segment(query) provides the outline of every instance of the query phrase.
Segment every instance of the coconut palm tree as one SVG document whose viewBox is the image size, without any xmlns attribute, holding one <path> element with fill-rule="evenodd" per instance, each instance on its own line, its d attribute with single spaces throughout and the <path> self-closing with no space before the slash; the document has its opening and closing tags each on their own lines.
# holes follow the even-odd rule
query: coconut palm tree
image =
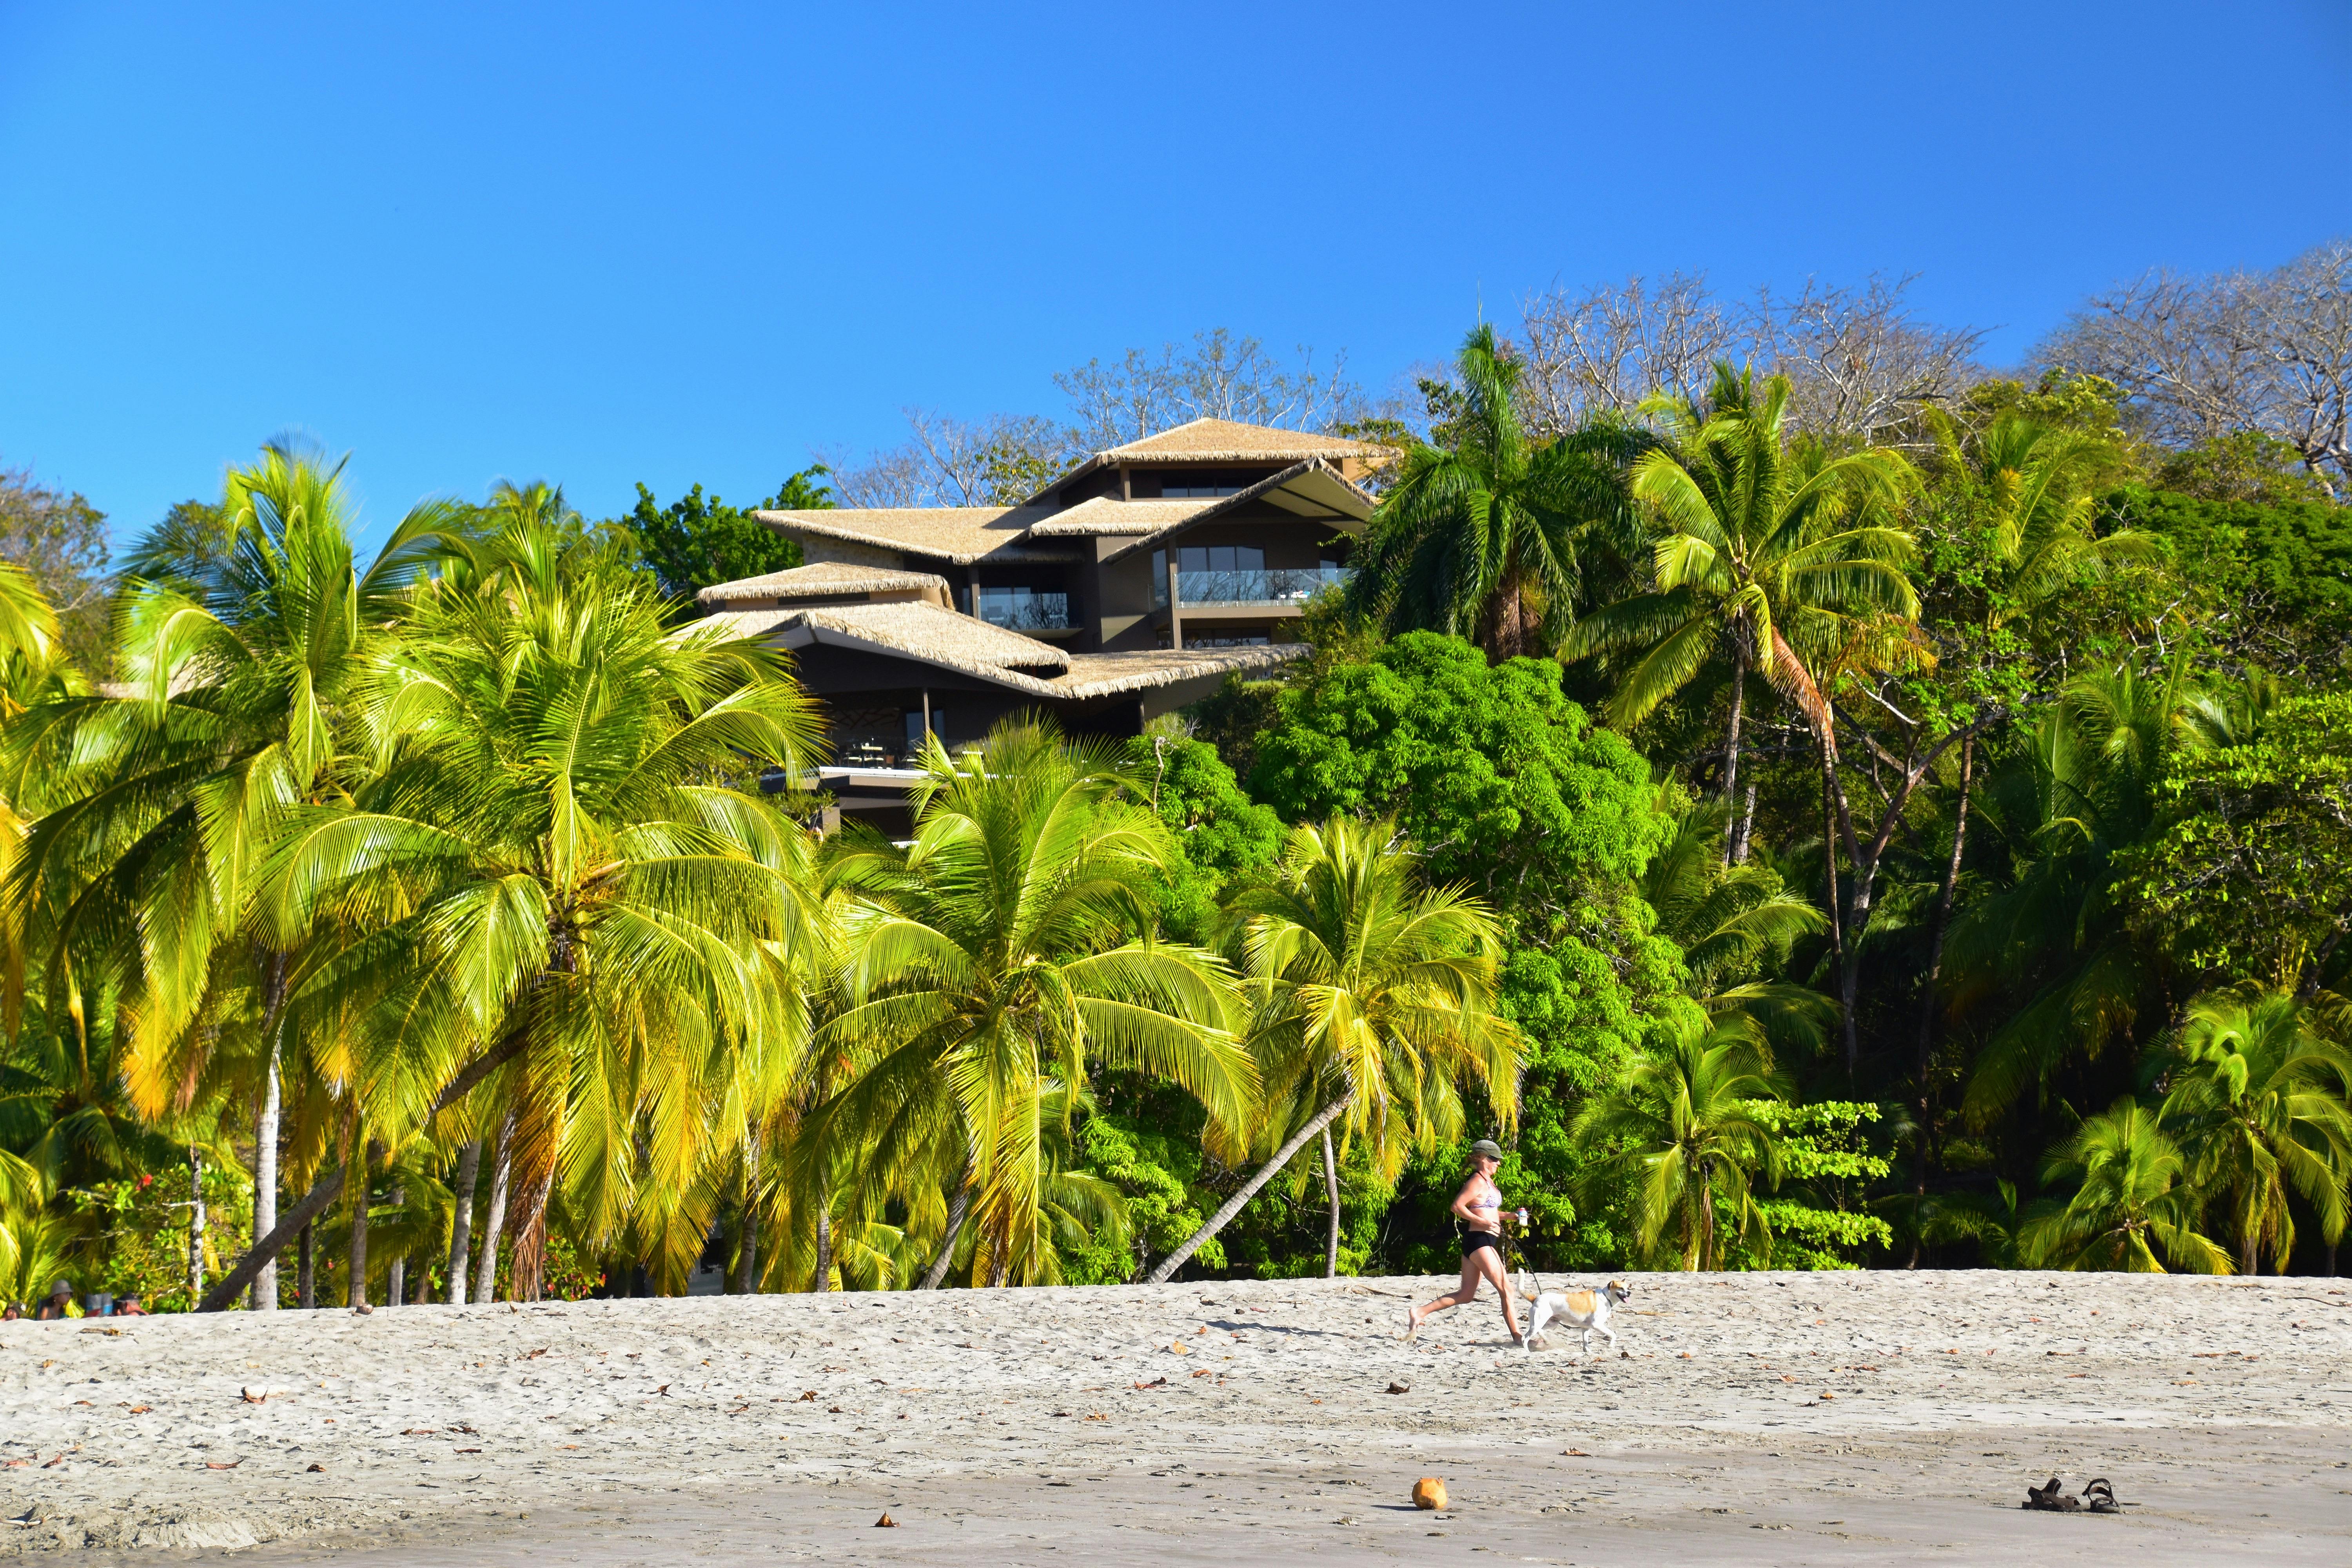
<svg viewBox="0 0 2352 1568">
<path fill-rule="evenodd" d="M 2096 1058 L 2108 1045 L 2130 1037 L 2138 1018 L 2165 1006 L 2154 955 L 2133 936 L 2116 882 L 2119 855 L 2145 838 L 2156 816 L 2156 786 L 2167 758 L 2176 748 L 2205 746 L 2231 722 L 2228 709 L 2189 679 L 2184 660 L 2153 675 L 2129 668 L 2077 678 L 2034 722 L 2021 755 L 1995 777 L 1981 802 L 1983 817 L 2006 848 L 2011 874 L 2000 889 L 1978 899 L 1952 921 L 1948 965 L 1955 999 L 1963 1009 L 1980 998 L 2028 998 L 1993 1034 L 1972 1067 L 1963 1102 L 1969 1119 L 1982 1126 L 2031 1089 L 2042 1090 L 2071 1060 Z"/>
<path fill-rule="evenodd" d="M 1647 440 L 1632 427 L 1601 423 L 1546 444 L 1529 440 L 1518 407 L 1519 363 L 1498 342 L 1493 326 L 1482 323 L 1466 337 L 1457 360 L 1458 395 L 1436 444 L 1412 443 L 1370 521 L 1353 585 L 1359 603 L 1394 630 L 1430 629 L 1469 637 L 1497 658 L 1552 648 L 1596 585 L 1590 578 L 1593 566 L 1629 557 L 1638 532 L 1623 491 L 1623 467 Z"/>
<path fill-rule="evenodd" d="M 509 1107 L 517 1284 L 526 1297 L 537 1289 L 548 1203 L 560 1163 L 570 1175 L 570 1209 L 591 1236 L 611 1237 L 631 1215 L 671 1254 L 699 1242 L 715 1195 L 704 1177 L 791 1088 L 806 1026 L 794 970 L 806 903 L 807 836 L 757 793 L 757 768 L 796 765 L 814 744 L 814 713 L 775 653 L 691 626 L 673 632 L 651 587 L 614 573 L 442 585 L 420 596 L 401 645 L 383 659 L 364 696 L 375 768 L 344 808 L 298 808 L 268 860 L 265 910 L 275 940 L 333 931 L 335 957 L 291 1004 L 338 1044 L 337 1069 L 367 1085 L 376 1135 L 394 1150 L 457 1096 L 474 1091 Z"/>
<path fill-rule="evenodd" d="M 2227 1250 L 2197 1230 L 2200 1201 L 2188 1179 L 2188 1159 L 2162 1128 L 2157 1112 L 2126 1097 L 2102 1114 L 2088 1119 L 2044 1161 L 2044 1184 L 2072 1177 L 2080 1184 L 2063 1206 L 2026 1219 L 2018 1235 L 2018 1256 L 2029 1267 L 2147 1273 L 2174 1270 L 2215 1274 L 2231 1272 Z"/>
<path fill-rule="evenodd" d="M 1756 1177 L 1777 1185 L 1780 1170 L 1780 1146 L 1769 1128 L 1750 1111 L 1748 1101 L 1785 1099 L 1785 1083 L 1769 1068 L 1753 1024 L 1743 1018 L 1710 1018 L 1696 1008 L 1681 1008 L 1665 1020 L 1663 1040 L 1631 1068 L 1620 1085 L 1588 1106 L 1573 1126 L 1575 1140 L 1597 1156 L 1585 1179 L 1589 1191 L 1613 1184 L 1628 1184 L 1633 1194 L 1636 1243 L 1646 1255 L 1675 1258 L 1685 1271 L 1721 1268 L 1727 1237 L 1764 1253 L 1771 1247 L 1770 1225 L 1752 1194 Z"/>
<path fill-rule="evenodd" d="M 1691 805 L 1676 816 L 1675 835 L 1644 869 L 1638 888 L 1658 918 L 1657 931 L 1681 948 L 1688 975 L 1687 993 L 1711 1016 L 1744 1015 L 1757 1024 L 1769 1066 L 1775 1047 L 1793 1046 L 1811 1053 L 1821 1049 L 1839 1015 L 1835 1001 L 1807 986 L 1763 977 L 1784 967 L 1794 943 L 1824 931 L 1829 922 L 1819 908 L 1792 889 L 1767 851 L 1736 867 L 1723 864 L 1721 853 L 1731 807 L 1717 800 Z"/>
<path fill-rule="evenodd" d="M 1254 1008 L 1251 1040 L 1270 1109 L 1262 1142 L 1280 1141 L 1251 1177 L 1194 1234 L 1151 1269 L 1149 1282 L 1162 1283 L 1312 1140 L 1337 1125 L 1347 1138 L 1369 1140 L 1377 1167 L 1392 1178 L 1410 1149 L 1428 1150 L 1456 1134 L 1462 1125 L 1461 1083 L 1477 1081 L 1506 1127 L 1515 1119 L 1521 1043 L 1516 1030 L 1492 1009 L 1502 933 L 1492 912 L 1459 887 L 1427 889 L 1416 880 L 1417 855 L 1399 838 L 1393 823 L 1336 818 L 1294 829 L 1286 844 L 1277 881 L 1237 893 L 1232 905 Z M 1327 1240 L 1327 1276 L 1337 1271 L 1337 1159 L 1327 1136 L 1323 1150 L 1332 1208 Z"/>
<path fill-rule="evenodd" d="M 132 550 L 120 637 L 120 686 L 41 703 L 10 725 L 11 777 L 47 774 L 53 799 L 31 829 L 8 888 L 11 909 L 49 910 L 47 966 L 60 1016 L 81 1011 L 78 974 L 110 971 L 130 975 L 120 1002 L 135 1026 L 125 1062 L 131 1099 L 149 1116 L 187 1108 L 210 1092 L 253 1100 L 257 1234 L 268 1231 L 275 1215 L 285 997 L 302 956 L 257 936 L 247 924 L 255 868 L 291 809 L 341 799 L 356 779 L 352 693 L 392 634 L 420 570 L 463 536 L 463 513 L 439 501 L 411 510 L 364 568 L 352 547 L 352 507 L 337 462 L 281 441 L 266 446 L 258 464 L 229 473 L 218 532 L 196 542 L 158 531 Z M 275 1307 L 273 1277 L 265 1267 L 254 1305 Z"/>
<path fill-rule="evenodd" d="M 1891 664 L 1903 653 L 1918 603 L 1903 566 L 1914 552 L 1911 535 L 1882 520 L 1910 489 L 1915 475 L 1900 453 L 1874 447 L 1832 457 L 1810 446 L 1791 450 L 1788 425 L 1789 382 L 1771 376 L 1759 396 L 1747 375 L 1719 363 L 1708 405 L 1663 396 L 1643 405 L 1666 431 L 1667 442 L 1633 463 L 1631 493 L 1654 519 L 1653 587 L 1588 615 L 1575 626 L 1563 657 L 1630 650 L 1608 710 L 1612 725 L 1629 730 L 1710 667 L 1727 667 L 1731 682 L 1721 797 L 1735 799 L 1748 672 L 1757 671 L 1804 717 L 1829 755 L 1835 755 L 1832 714 L 1813 672 L 1834 663 Z M 1736 825 L 1724 852 L 1731 864 L 1745 860 L 1744 835 Z"/>
<path fill-rule="evenodd" d="M 1211 952 L 1151 937 L 1155 887 L 1177 850 L 1159 816 L 1114 766 L 1111 753 L 1030 721 L 1007 721 L 961 761 L 931 743 L 910 843 L 845 837 L 836 872 L 853 900 L 845 917 L 848 1003 L 824 1029 L 820 1045 L 853 1054 L 856 1076 L 806 1114 L 793 1145 L 795 1191 L 811 1195 L 835 1174 L 850 1212 L 871 1213 L 893 1192 L 943 1238 L 925 1285 L 943 1279 L 966 1223 L 975 1225 L 974 1277 L 1003 1285 L 1023 1258 L 1041 1256 L 1049 1118 L 1097 1065 L 1140 1071 L 1179 1085 L 1237 1137 L 1256 1100 L 1255 1072 L 1230 1032 L 1230 975 Z"/>
<path fill-rule="evenodd" d="M 2295 1238 L 2289 1193 L 2299 1193 L 2309 1203 L 2331 1245 L 2341 1237 L 2347 1220 L 2347 1180 L 2352 1177 L 2352 1053 L 2313 1030 L 2305 1006 L 2286 991 L 2211 993 L 2190 1003 L 2177 1044 L 2180 1063 L 2161 1113 L 2189 1157 L 2191 1181 L 2199 1191 L 2218 1194 L 2238 1237 L 2238 1272 L 2252 1275 L 2266 1249 L 2275 1272 L 2284 1272 Z"/>
</svg>

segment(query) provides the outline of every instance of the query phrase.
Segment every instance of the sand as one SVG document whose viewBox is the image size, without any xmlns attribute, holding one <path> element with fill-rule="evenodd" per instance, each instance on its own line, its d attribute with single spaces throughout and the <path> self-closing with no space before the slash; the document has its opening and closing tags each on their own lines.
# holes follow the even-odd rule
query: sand
<svg viewBox="0 0 2352 1568">
<path fill-rule="evenodd" d="M 2352 1300 L 2344 1282 L 1955 1272 L 1639 1277 L 1617 1322 L 1622 1354 L 1581 1355 L 1572 1334 L 1529 1357 L 1507 1346 L 1492 1301 L 1435 1319 L 1414 1345 L 1398 1342 L 1403 1304 L 1444 1282 L 1400 1279 L 678 1300 L 0 1324 L 0 1552 L 80 1552 L 84 1560 L 607 1564 L 822 1558 L 843 1562 L 1387 1562 L 1446 1553 L 1566 1563 L 1990 1561 L 2352 1563 Z M 2021 1512 L 2024 1487 L 2052 1475 L 2112 1478 L 2122 1518 Z M 1416 1513 L 1405 1500 L 1417 1476 L 1445 1478 L 1453 1511 Z"/>
</svg>

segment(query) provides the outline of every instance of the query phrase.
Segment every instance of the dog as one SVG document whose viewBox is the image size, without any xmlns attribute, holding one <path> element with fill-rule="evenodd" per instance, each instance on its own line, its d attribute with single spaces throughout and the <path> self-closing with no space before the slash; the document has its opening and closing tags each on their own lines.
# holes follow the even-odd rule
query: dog
<svg viewBox="0 0 2352 1568">
<path fill-rule="evenodd" d="M 1597 1332 L 1606 1339 L 1611 1349 L 1617 1349 L 1617 1339 L 1608 1323 L 1613 1308 L 1630 1299 L 1630 1288 L 1613 1279 L 1598 1291 L 1584 1290 L 1537 1292 L 1528 1278 L 1522 1276 L 1520 1294 L 1534 1304 L 1531 1321 L 1522 1346 L 1529 1354 L 1549 1323 L 1556 1321 L 1582 1332 L 1582 1352 L 1590 1354 L 1592 1337 Z"/>
</svg>

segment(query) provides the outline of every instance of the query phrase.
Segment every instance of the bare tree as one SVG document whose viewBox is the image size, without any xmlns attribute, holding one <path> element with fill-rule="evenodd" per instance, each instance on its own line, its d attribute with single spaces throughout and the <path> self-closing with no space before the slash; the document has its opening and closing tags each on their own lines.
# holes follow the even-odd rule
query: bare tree
<svg viewBox="0 0 2352 1568">
<path fill-rule="evenodd" d="M 1118 362 L 1093 361 L 1054 375 L 1055 384 L 1068 399 L 1074 422 L 1070 441 L 1078 451 L 1100 451 L 1197 418 L 1209 417 L 1273 426 L 1321 431 L 1359 414 L 1364 395 L 1345 374 L 1345 354 L 1336 357 L 1328 370 L 1318 370 L 1312 348 L 1299 348 L 1296 363 L 1284 364 L 1257 340 L 1220 328 L 1197 334 L 1187 351 L 1167 342 L 1157 353 L 1131 348 Z"/>
<path fill-rule="evenodd" d="M 1766 372 L 1785 374 L 1791 383 L 1791 414 L 1799 426 L 1819 435 L 1874 439 L 1914 416 L 1925 405 L 1952 403 L 1985 375 L 1976 357 L 1986 333 L 1982 329 L 1940 327 L 1920 321 L 1905 298 L 1916 274 L 1890 279 L 1874 274 L 1860 289 L 1828 287 L 1810 279 L 1795 296 L 1775 297 L 1769 288 L 1760 289 L 1743 327 L 1752 362 Z"/>
<path fill-rule="evenodd" d="M 1706 388 L 1713 362 L 1736 351 L 1739 327 L 1727 309 L 1708 292 L 1703 275 L 1676 272 L 1654 280 L 1634 274 L 1622 285 L 1597 285 L 1575 295 L 1558 288 L 1523 301 L 1519 351 L 1524 368 L 1521 384 L 1533 434 L 1551 437 L 1576 428 L 1596 415 L 1631 416 L 1643 399 L 1660 390 L 1696 399 Z"/>
<path fill-rule="evenodd" d="M 934 410 L 911 407 L 904 411 L 911 433 L 908 442 L 858 461 L 824 456 L 845 504 L 856 507 L 971 507 L 1015 505 L 1069 466 L 1071 456 L 1066 433 L 1043 416 L 994 416 L 979 421 L 963 421 Z"/>
<path fill-rule="evenodd" d="M 2313 248 L 2272 272 L 2185 275 L 2159 270 L 2090 301 L 2036 350 L 2042 362 L 2104 376 L 2129 394 L 2151 437 L 2185 447 L 2249 430 L 2285 443 L 2333 495 L 2352 474 L 2352 242 L 2335 240 Z"/>
</svg>

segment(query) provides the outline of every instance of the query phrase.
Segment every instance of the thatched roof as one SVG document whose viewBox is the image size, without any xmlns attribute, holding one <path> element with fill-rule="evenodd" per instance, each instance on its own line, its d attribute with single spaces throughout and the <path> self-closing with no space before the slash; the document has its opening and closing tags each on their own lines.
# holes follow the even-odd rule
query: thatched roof
<svg viewBox="0 0 2352 1568">
<path fill-rule="evenodd" d="M 1329 525 L 1337 533 L 1359 534 L 1375 506 L 1374 499 L 1319 458 L 1308 458 L 1265 478 L 1234 495 L 1211 501 L 1192 516 L 1142 532 L 1103 557 L 1108 563 L 1151 547 L 1169 534 L 1259 501 Z"/>
<path fill-rule="evenodd" d="M 935 574 L 831 563 L 819 563 L 708 586 L 696 594 L 697 603 L 706 608 L 765 600 L 784 600 L 882 592 L 914 592 L 936 595 L 945 604 L 946 580 Z"/>
<path fill-rule="evenodd" d="M 1028 529 L 1028 538 L 1074 537 L 1155 533 L 1178 526 L 1218 507 L 1223 498 L 1122 500 L 1108 497 L 1094 497 L 1051 514 Z"/>
<path fill-rule="evenodd" d="M 819 643 L 898 658 L 955 672 L 1039 698 L 1065 701 L 1085 700 L 1277 665 L 1309 652 L 1306 644 L 1071 655 L 1047 644 L 926 603 L 718 612 L 694 625 L 722 628 L 730 636 L 767 637 L 794 649 Z"/>
<path fill-rule="evenodd" d="M 1307 655 L 1312 649 L 1305 643 L 1289 643 L 1235 647 L 1081 654 L 1071 655 L 1067 673 L 1047 684 L 1066 700 L 1086 700 L 1171 685 L 1199 678 L 1271 668 Z"/>
<path fill-rule="evenodd" d="M 1287 463 L 1316 458 L 1335 460 L 1345 456 L 1382 461 L 1399 455 L 1395 449 L 1369 442 L 1213 418 L 1201 418 L 1096 454 L 1096 458 L 1112 461 L 1278 461 Z"/>
<path fill-rule="evenodd" d="M 1071 551 L 1024 549 L 1022 543 L 1031 525 L 1055 515 L 1054 509 L 1039 506 L 1008 508 L 929 508 L 826 509 L 809 510 L 763 510 L 753 513 L 763 522 L 792 537 L 831 539 L 924 556 L 957 565 L 968 565 L 983 558 L 1003 561 L 1069 561 L 1078 559 Z"/>
<path fill-rule="evenodd" d="M 1281 463 L 1287 465 L 1315 459 L 1337 466 L 1352 460 L 1369 467 L 1389 462 L 1402 455 L 1394 448 L 1370 442 L 1203 417 L 1116 447 L 1094 453 L 1074 469 L 1041 487 L 1037 494 L 1047 494 L 1100 468 L 1124 464 L 1144 468 L 1218 463 Z"/>
</svg>

